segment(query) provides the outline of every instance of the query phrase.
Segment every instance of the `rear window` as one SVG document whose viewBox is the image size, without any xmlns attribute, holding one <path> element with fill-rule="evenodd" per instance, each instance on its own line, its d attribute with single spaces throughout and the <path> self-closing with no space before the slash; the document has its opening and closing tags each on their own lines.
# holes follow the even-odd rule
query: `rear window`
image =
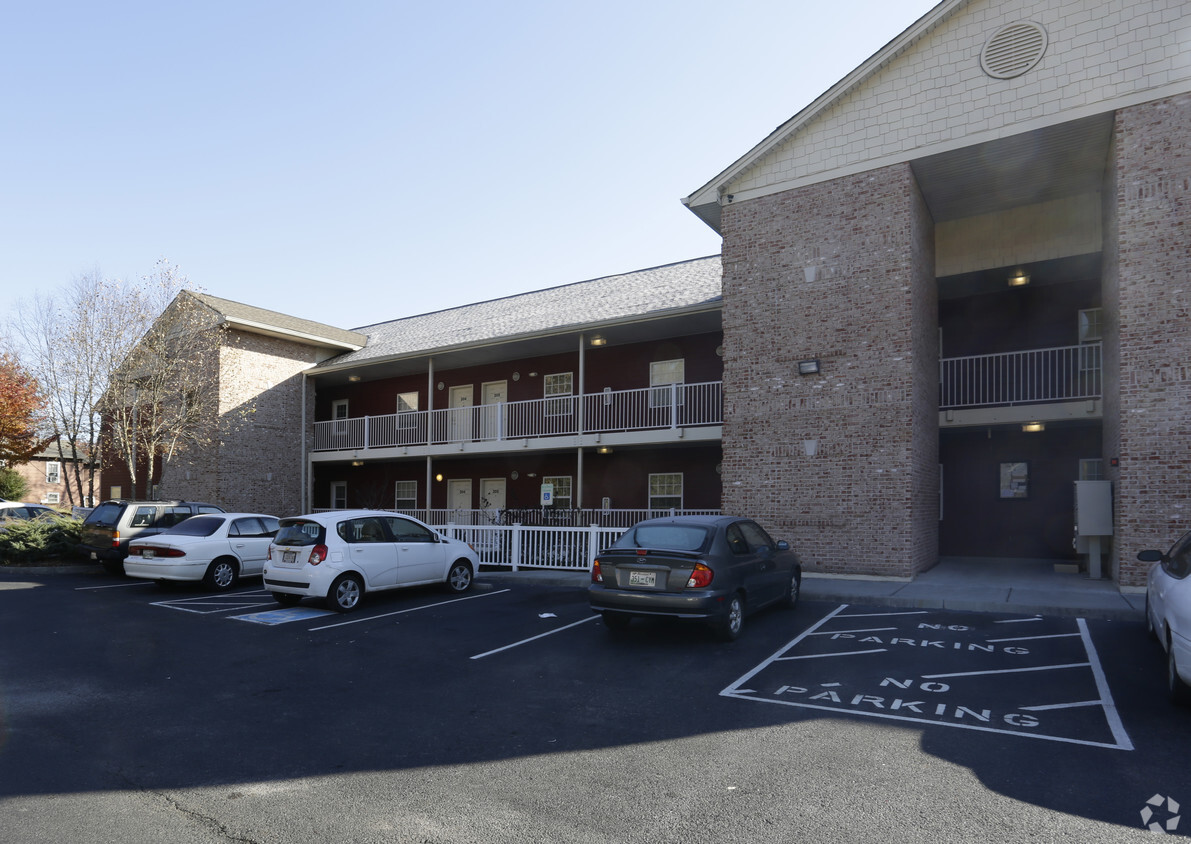
<svg viewBox="0 0 1191 844">
<path fill-rule="evenodd" d="M 323 526 L 316 522 L 297 520 L 286 520 L 281 522 L 281 526 L 273 541 L 274 545 L 289 546 L 307 546 L 319 544 L 323 544 L 324 530 Z"/>
<path fill-rule="evenodd" d="M 642 525 L 628 531 L 611 547 L 618 548 L 641 548 L 686 551 L 702 551 L 712 533 L 707 527 L 695 525 Z"/>
<path fill-rule="evenodd" d="M 125 508 L 124 504 L 112 502 L 104 502 L 97 506 L 85 519 L 85 523 L 89 525 L 99 525 L 113 527 L 117 525 L 122 514 Z"/>
<path fill-rule="evenodd" d="M 210 536 L 223 524 L 224 519 L 219 517 L 205 516 L 193 516 L 161 533 L 161 535 L 183 535 L 203 537 Z"/>
</svg>

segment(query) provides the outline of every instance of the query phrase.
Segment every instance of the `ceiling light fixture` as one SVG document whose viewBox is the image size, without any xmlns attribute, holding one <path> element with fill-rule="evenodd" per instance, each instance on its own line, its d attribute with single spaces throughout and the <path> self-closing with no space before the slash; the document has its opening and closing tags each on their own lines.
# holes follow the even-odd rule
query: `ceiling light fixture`
<svg viewBox="0 0 1191 844">
<path fill-rule="evenodd" d="M 1029 284 L 1031 279 L 1029 274 L 1025 270 L 1018 269 L 1009 277 L 1008 282 L 1009 286 L 1014 287 L 1024 286 Z"/>
</svg>

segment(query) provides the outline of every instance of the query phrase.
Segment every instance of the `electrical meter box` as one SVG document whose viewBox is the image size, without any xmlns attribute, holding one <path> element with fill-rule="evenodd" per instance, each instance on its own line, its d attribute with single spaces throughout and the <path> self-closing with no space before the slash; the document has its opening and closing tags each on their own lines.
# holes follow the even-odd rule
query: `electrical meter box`
<svg viewBox="0 0 1191 844">
<path fill-rule="evenodd" d="M 1101 578 L 1101 538 L 1113 535 L 1112 483 L 1106 480 L 1091 481 L 1075 481 L 1075 548 L 1077 552 L 1088 556 L 1087 568 L 1090 579 Z"/>
</svg>

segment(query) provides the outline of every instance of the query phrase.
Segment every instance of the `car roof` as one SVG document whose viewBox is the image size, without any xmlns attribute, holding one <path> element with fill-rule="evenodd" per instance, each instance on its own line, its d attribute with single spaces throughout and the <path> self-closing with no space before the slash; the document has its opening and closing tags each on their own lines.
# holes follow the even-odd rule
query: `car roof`
<svg viewBox="0 0 1191 844">
<path fill-rule="evenodd" d="M 337 510 L 325 512 L 306 514 L 285 518 L 285 521 L 292 521 L 296 520 L 313 521 L 324 525 L 337 523 L 348 519 L 372 516 L 390 517 L 395 516 L 417 520 L 415 517 L 384 510 L 357 509 L 353 510 Z"/>
<path fill-rule="evenodd" d="M 743 520 L 750 520 L 744 517 L 725 515 L 689 515 L 653 518 L 638 522 L 633 527 L 644 525 L 659 525 L 666 524 L 717 527 Z"/>
</svg>

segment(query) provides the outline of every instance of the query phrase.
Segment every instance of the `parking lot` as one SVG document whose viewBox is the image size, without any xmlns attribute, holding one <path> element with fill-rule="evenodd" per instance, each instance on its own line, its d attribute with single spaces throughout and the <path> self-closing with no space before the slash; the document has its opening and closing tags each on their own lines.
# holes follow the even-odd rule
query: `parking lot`
<svg viewBox="0 0 1191 844">
<path fill-rule="evenodd" d="M 1005 833 L 1106 840 L 1141 829 L 1141 811 L 1156 794 L 1191 801 L 1191 778 L 1185 764 L 1191 719 L 1163 699 L 1160 653 L 1137 623 L 805 602 L 795 611 L 769 610 L 749 618 L 740 640 L 726 645 L 699 627 L 650 619 L 614 635 L 589 611 L 583 588 L 485 575 L 462 597 L 431 588 L 369 596 L 354 614 L 331 613 L 314 600 L 283 610 L 254 580 L 218 597 L 188 586 L 166 587 L 89 572 L 26 578 L 6 571 L 0 581 L 0 635 L 23 646 L 0 651 L 0 812 L 40 812 L 49 805 L 92 824 L 99 793 L 113 823 L 140 816 L 158 840 L 311 840 L 407 840 L 359 829 L 435 828 L 424 840 L 533 840 L 549 831 L 554 840 L 679 840 L 681 833 L 782 841 L 813 828 L 847 838 L 881 828 L 946 831 L 949 840 L 981 840 L 990 824 Z M 930 814 L 941 800 L 970 808 L 951 826 Z M 630 807 L 647 793 L 667 807 L 644 821 Z M 212 819 L 224 834 L 191 836 L 196 817 Z M 402 795 L 373 806 L 359 794 Z M 48 826 L 43 841 L 61 833 L 65 818 Z M 854 810 L 840 812 L 844 798 L 859 800 Z"/>
</svg>

